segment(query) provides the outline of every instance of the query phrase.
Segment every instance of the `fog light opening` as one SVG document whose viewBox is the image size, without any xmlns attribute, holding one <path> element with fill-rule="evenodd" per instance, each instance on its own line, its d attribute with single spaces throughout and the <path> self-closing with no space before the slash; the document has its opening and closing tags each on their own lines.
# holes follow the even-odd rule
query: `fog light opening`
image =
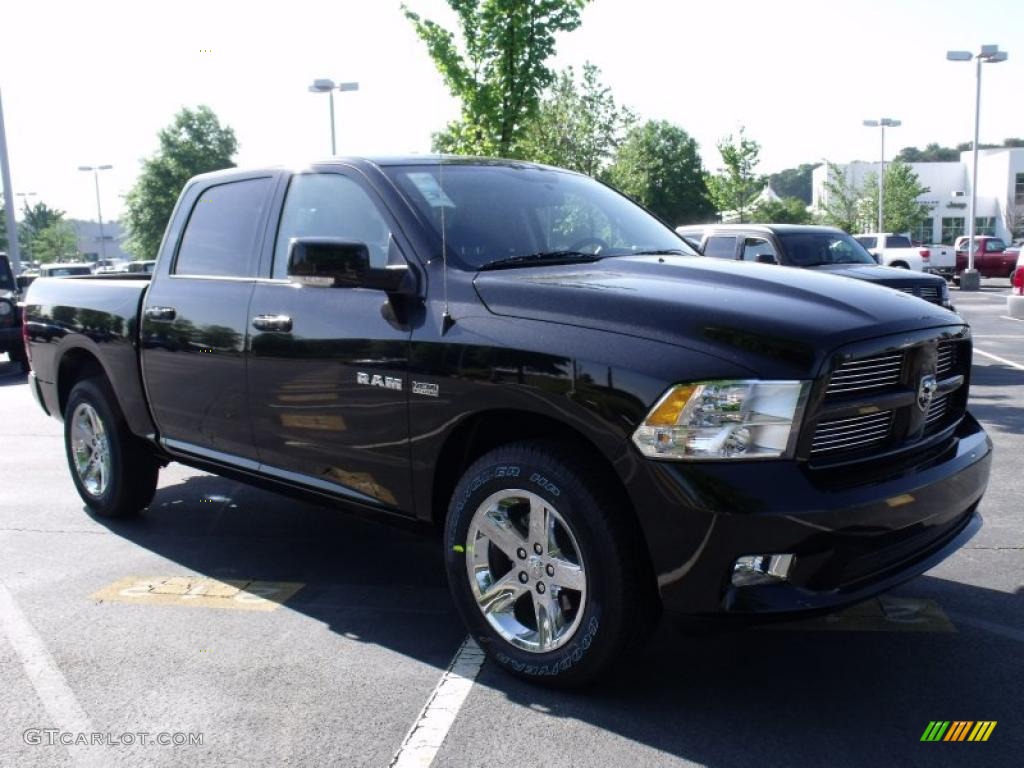
<svg viewBox="0 0 1024 768">
<path fill-rule="evenodd" d="M 761 554 L 744 556 L 737 559 L 733 567 L 732 582 L 734 586 L 746 586 L 781 583 L 788 580 L 788 575 L 795 558 L 794 554 Z"/>
</svg>

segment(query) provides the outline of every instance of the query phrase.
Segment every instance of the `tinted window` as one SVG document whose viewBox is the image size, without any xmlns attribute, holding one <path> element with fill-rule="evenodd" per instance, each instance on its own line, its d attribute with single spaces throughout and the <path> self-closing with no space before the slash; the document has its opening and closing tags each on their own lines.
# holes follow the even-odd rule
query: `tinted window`
<svg viewBox="0 0 1024 768">
<path fill-rule="evenodd" d="M 300 174 L 291 180 L 284 206 L 276 240 L 273 273 L 274 278 L 284 278 L 287 274 L 288 249 L 291 238 L 310 237 L 333 237 L 361 242 L 367 244 L 372 267 L 386 267 L 390 236 L 390 230 L 384 218 L 368 194 L 353 179 L 337 174 Z"/>
<path fill-rule="evenodd" d="M 7 257 L 0 257 L 0 289 L 11 290 L 15 290 L 15 282 Z"/>
<path fill-rule="evenodd" d="M 905 236 L 889 236 L 887 239 L 887 248 L 909 248 L 913 246 L 909 238 Z"/>
<path fill-rule="evenodd" d="M 735 258 L 736 244 L 736 236 L 712 236 L 708 238 L 704 248 L 704 255 L 710 257 L 731 259 Z"/>
<path fill-rule="evenodd" d="M 778 259 L 774 248 L 771 243 L 764 239 L 760 238 L 746 238 L 744 244 L 742 256 L 743 260 L 765 263 L 777 263 Z"/>
<path fill-rule="evenodd" d="M 877 238 L 873 237 L 868 237 L 857 237 L 856 240 L 863 247 L 868 249 L 875 248 L 877 244 Z"/>
<path fill-rule="evenodd" d="M 257 259 L 257 230 L 263 216 L 271 183 L 269 177 L 222 184 L 207 188 L 195 203 L 181 242 L 174 270 L 176 274 L 218 276 L 255 276 Z"/>
<path fill-rule="evenodd" d="M 855 239 L 844 233 L 837 234 L 824 232 L 814 233 L 785 233 L 778 235 L 788 265 L 800 267 L 809 267 L 833 264 L 848 264 L 852 263 L 875 264 L 875 260 L 864 248 L 860 242 L 861 238 Z"/>
<path fill-rule="evenodd" d="M 440 239 L 443 222 L 448 257 L 462 269 L 475 269 L 494 261 L 544 252 L 571 250 L 611 257 L 651 251 L 670 251 L 693 256 L 690 248 L 676 233 L 624 196 L 590 178 L 578 174 L 523 165 L 473 165 L 452 163 L 443 166 L 443 178 L 438 166 L 392 167 L 384 169 Z"/>
<path fill-rule="evenodd" d="M 987 242 L 986 250 L 989 252 L 1002 252 L 1006 250 L 1006 245 L 1001 239 L 993 238 Z"/>
</svg>

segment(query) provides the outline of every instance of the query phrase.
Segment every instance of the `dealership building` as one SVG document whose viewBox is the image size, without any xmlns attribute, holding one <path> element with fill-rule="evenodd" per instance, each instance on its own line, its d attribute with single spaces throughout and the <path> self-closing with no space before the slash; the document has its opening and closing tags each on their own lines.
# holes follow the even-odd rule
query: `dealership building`
<svg viewBox="0 0 1024 768">
<path fill-rule="evenodd" d="M 1013 240 L 1015 230 L 1019 239 L 1024 233 L 1024 148 L 998 148 L 979 150 L 976 208 L 976 234 L 998 236 L 1008 243 Z M 952 244 L 956 237 L 967 233 L 967 221 L 972 180 L 972 152 L 962 152 L 959 162 L 927 162 L 910 164 L 923 186 L 930 190 L 917 199 L 930 207 L 930 214 L 917 231 L 910 233 L 916 242 Z M 880 163 L 856 162 L 847 164 L 825 164 L 813 170 L 813 210 L 821 210 L 827 202 L 828 190 L 824 187 L 828 175 L 846 174 L 847 182 L 861 188 L 865 176 L 879 171 Z"/>
</svg>

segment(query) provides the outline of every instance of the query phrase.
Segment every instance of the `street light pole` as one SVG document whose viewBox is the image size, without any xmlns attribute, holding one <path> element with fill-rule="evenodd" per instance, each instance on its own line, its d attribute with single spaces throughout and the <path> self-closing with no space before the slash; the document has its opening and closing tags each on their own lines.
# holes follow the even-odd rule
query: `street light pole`
<svg viewBox="0 0 1024 768">
<path fill-rule="evenodd" d="M 901 121 L 889 118 L 882 118 L 878 120 L 864 120 L 863 125 L 869 127 L 880 127 L 881 137 L 881 151 L 880 170 L 878 176 L 878 195 L 879 197 L 877 231 L 881 234 L 884 230 L 884 185 L 885 163 L 885 127 L 897 127 L 901 125 Z"/>
<path fill-rule="evenodd" d="M 976 247 L 976 198 L 978 167 L 978 149 L 980 125 L 981 63 L 1000 63 L 1008 58 L 1007 52 L 999 50 L 998 45 L 983 45 L 977 55 L 967 51 L 947 51 L 947 60 L 954 61 L 976 61 L 976 80 L 974 134 L 972 149 L 972 172 L 969 211 L 967 250 L 968 261 L 967 270 L 960 275 L 960 291 L 972 291 L 980 289 L 980 275 L 975 268 L 974 259 Z"/>
<path fill-rule="evenodd" d="M 99 171 L 112 169 L 112 165 L 101 165 L 97 166 L 79 166 L 79 171 L 90 171 L 94 173 L 94 178 L 98 217 L 101 246 L 101 258 L 106 260 L 105 245 L 105 236 L 101 208 L 101 199 L 98 179 Z"/>
<path fill-rule="evenodd" d="M 327 79 L 316 79 L 308 88 L 309 92 L 320 93 L 327 92 L 329 96 L 330 124 L 331 136 L 331 152 L 332 156 L 336 155 L 335 111 L 333 94 L 336 89 L 340 92 L 356 91 L 360 88 L 358 82 L 348 82 L 336 84 L 333 80 Z"/>
<path fill-rule="evenodd" d="M 2 98 L 0 98 L 0 188 L 4 194 L 6 226 L 8 237 L 8 253 L 11 266 L 14 275 L 19 275 L 21 271 L 18 239 L 16 222 L 14 210 L 14 196 L 10 176 L 10 167 L 7 149 L 2 104 Z"/>
</svg>

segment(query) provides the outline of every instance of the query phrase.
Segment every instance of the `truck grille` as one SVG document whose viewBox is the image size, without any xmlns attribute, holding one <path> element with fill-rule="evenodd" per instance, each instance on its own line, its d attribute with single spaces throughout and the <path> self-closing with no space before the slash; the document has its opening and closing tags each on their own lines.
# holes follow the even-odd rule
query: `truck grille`
<svg viewBox="0 0 1024 768">
<path fill-rule="evenodd" d="M 877 454 L 909 447 L 958 423 L 965 412 L 968 396 L 966 383 L 971 359 L 971 341 L 965 329 L 955 336 L 947 333 L 938 338 L 926 339 L 897 350 L 890 349 L 845 361 L 834 369 L 818 408 L 808 421 L 808 431 L 801 441 L 801 456 L 824 463 L 866 459 Z M 943 392 L 935 396 L 925 412 L 918 405 L 921 383 L 929 373 L 934 373 Z"/>
<path fill-rule="evenodd" d="M 860 449 L 885 440 L 889 435 L 892 423 L 893 414 L 890 410 L 857 417 L 820 422 L 815 432 L 810 453 L 814 456 L 836 451 Z"/>
<path fill-rule="evenodd" d="M 905 353 L 895 353 L 849 361 L 840 366 L 833 374 L 826 392 L 827 396 L 884 389 L 898 384 L 902 373 Z"/>
<path fill-rule="evenodd" d="M 941 304 L 941 289 L 937 286 L 932 286 L 919 286 L 905 287 L 898 289 L 904 292 L 932 303 Z"/>
</svg>

